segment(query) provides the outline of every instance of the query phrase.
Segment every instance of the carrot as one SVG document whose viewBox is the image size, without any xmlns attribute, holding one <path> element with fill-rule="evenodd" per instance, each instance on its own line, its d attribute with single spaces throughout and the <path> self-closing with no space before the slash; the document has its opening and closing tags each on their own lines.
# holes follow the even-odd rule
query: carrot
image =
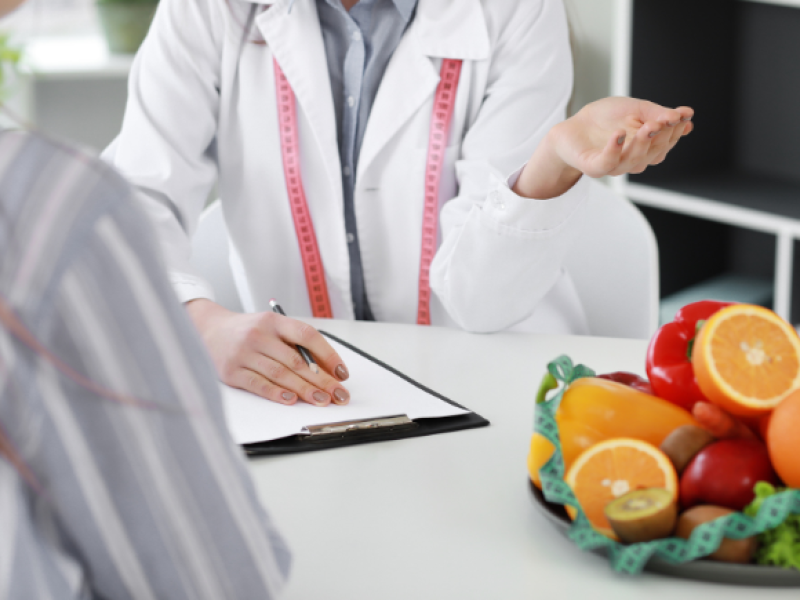
<svg viewBox="0 0 800 600">
<path fill-rule="evenodd" d="M 756 437 L 752 430 L 740 420 L 715 404 L 700 401 L 696 403 L 693 408 L 692 413 L 700 426 L 719 439 L 732 438 L 754 438 Z"/>
<path fill-rule="evenodd" d="M 773 413 L 771 412 L 764 415 L 759 418 L 758 429 L 760 435 L 762 440 L 766 442 L 767 436 L 767 430 Z"/>
</svg>

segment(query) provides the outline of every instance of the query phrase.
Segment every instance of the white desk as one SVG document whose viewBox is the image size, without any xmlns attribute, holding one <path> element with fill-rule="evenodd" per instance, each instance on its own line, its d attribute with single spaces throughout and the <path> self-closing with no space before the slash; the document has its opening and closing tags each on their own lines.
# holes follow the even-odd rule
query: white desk
<svg viewBox="0 0 800 600">
<path fill-rule="evenodd" d="M 445 329 L 383 324 L 318 321 L 314 323 L 377 356 L 413 378 L 488 418 L 492 424 L 487 428 L 289 456 L 251 459 L 250 465 L 260 495 L 291 545 L 296 560 L 285 598 L 317 600 L 465 599 L 496 600 L 573 598 L 627 600 L 670 598 L 712 600 L 798 598 L 799 589 L 749 588 L 708 584 L 647 574 L 635 579 L 614 574 L 605 560 L 579 550 L 536 512 L 528 492 L 526 461 L 531 433 L 535 391 L 548 361 L 563 353 L 601 372 L 621 369 L 643 373 L 646 342 L 557 336 L 500 335 L 482 336 Z"/>
</svg>

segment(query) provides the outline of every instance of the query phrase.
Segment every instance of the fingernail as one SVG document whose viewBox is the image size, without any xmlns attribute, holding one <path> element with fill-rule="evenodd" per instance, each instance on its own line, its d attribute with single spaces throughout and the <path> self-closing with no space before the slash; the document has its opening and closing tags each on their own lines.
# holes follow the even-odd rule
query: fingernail
<svg viewBox="0 0 800 600">
<path fill-rule="evenodd" d="M 350 398 L 349 393 L 345 390 L 341 388 L 336 388 L 333 393 L 335 403 L 342 405 L 348 403 Z"/>
<path fill-rule="evenodd" d="M 334 373 L 339 380 L 345 380 L 349 377 L 349 373 L 346 367 L 342 363 L 335 368 Z"/>
<path fill-rule="evenodd" d="M 289 392 L 283 392 L 281 395 L 286 404 L 291 404 L 295 402 L 297 397 L 295 393 Z"/>
<path fill-rule="evenodd" d="M 617 141 L 618 145 L 622 146 L 623 145 L 626 138 L 626 135 L 621 135 L 618 139 Z"/>
<path fill-rule="evenodd" d="M 673 127 L 679 123 L 677 122 L 667 122 L 667 125 L 671 127 Z"/>
<path fill-rule="evenodd" d="M 680 120 L 683 122 L 686 122 L 691 121 L 691 117 L 684 117 Z"/>
<path fill-rule="evenodd" d="M 650 138 L 652 138 L 656 136 L 660 132 L 656 131 L 652 131 L 654 132 L 650 132 L 649 137 Z"/>
<path fill-rule="evenodd" d="M 330 400 L 330 396 L 326 393 L 321 391 L 317 391 L 312 394 L 313 398 L 318 405 L 325 405 L 329 404 Z"/>
</svg>

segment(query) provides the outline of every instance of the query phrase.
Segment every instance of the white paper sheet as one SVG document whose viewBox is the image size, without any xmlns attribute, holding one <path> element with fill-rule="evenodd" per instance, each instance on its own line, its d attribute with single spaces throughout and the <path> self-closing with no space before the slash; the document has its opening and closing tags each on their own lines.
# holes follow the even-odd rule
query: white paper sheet
<svg viewBox="0 0 800 600">
<path fill-rule="evenodd" d="M 460 415 L 470 412 L 445 402 L 401 378 L 379 365 L 329 338 L 329 342 L 337 351 L 347 366 L 351 377 L 343 384 L 351 394 L 350 404 L 343 406 L 331 404 L 325 407 L 316 407 L 301 401 L 291 406 L 274 403 L 247 392 L 222 385 L 223 400 L 229 428 L 235 441 L 240 444 L 255 443 L 277 439 L 301 433 L 308 426 L 358 419 L 376 418 L 404 414 L 411 419 Z"/>
</svg>

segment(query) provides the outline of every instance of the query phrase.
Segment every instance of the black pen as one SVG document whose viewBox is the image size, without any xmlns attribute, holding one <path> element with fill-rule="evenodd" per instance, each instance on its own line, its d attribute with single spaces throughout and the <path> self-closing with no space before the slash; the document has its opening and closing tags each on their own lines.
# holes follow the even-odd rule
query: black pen
<svg viewBox="0 0 800 600">
<path fill-rule="evenodd" d="M 319 368 L 307 349 L 300 345 L 295 346 L 313 373 L 318 374 L 319 372 Z M 283 316 L 287 316 L 285 313 L 275 299 L 270 299 L 269 304 L 273 311 Z"/>
</svg>

